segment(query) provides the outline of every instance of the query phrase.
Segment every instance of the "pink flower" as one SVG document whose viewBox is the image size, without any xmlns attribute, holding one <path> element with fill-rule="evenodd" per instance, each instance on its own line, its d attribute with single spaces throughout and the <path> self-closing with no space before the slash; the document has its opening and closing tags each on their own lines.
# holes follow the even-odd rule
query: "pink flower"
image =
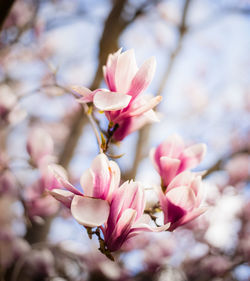
<svg viewBox="0 0 250 281">
<path fill-rule="evenodd" d="M 103 229 L 104 239 L 108 248 L 110 252 L 119 250 L 123 245 L 125 241 L 144 231 L 162 231 L 167 229 L 169 225 L 165 225 L 157 228 L 152 228 L 149 224 L 151 218 L 147 215 L 143 215 L 144 210 L 145 206 L 145 197 L 144 190 L 141 184 L 137 182 L 130 181 L 130 182 L 127 181 L 118 189 L 116 191 L 110 206 L 110 212 L 108 220 Z"/>
<path fill-rule="evenodd" d="M 204 188 L 201 181 L 201 176 L 198 176 L 194 173 L 188 172 L 190 171 L 185 171 L 176 176 L 171 182 L 168 187 L 164 194 L 162 190 L 159 186 L 158 193 L 161 207 L 163 211 L 164 215 L 164 223 L 171 223 L 169 230 L 173 230 L 177 227 L 186 223 L 194 219 L 203 213 L 207 209 L 199 207 L 204 199 Z"/>
<path fill-rule="evenodd" d="M 158 119 L 154 111 L 152 110 L 161 100 L 160 96 L 148 98 L 141 95 L 151 82 L 154 75 L 156 63 L 154 58 L 149 59 L 138 69 L 135 58 L 134 49 L 121 53 L 121 49 L 113 54 L 109 55 L 106 66 L 103 67 L 104 77 L 109 90 L 98 89 L 93 92 L 86 88 L 73 88 L 84 97 L 80 101 L 85 103 L 92 101 L 99 110 L 104 111 L 106 116 L 110 122 L 116 129 L 113 135 L 113 140 L 120 141 L 123 139 L 129 134 L 139 129 L 147 123 L 158 121 Z"/>
<path fill-rule="evenodd" d="M 55 188 L 59 188 L 60 184 L 59 183 L 52 172 L 47 167 L 43 166 L 40 167 L 41 177 L 28 188 L 25 191 L 26 202 L 28 213 L 30 218 L 35 219 L 35 217 L 45 217 L 50 216 L 54 214 L 58 211 L 59 207 L 58 203 L 55 199 L 48 195 L 47 191 L 53 186 Z M 57 165 L 57 169 L 63 174 L 67 174 L 63 167 Z"/>
<path fill-rule="evenodd" d="M 206 152 L 206 148 L 205 144 L 197 144 L 190 146 L 186 146 L 181 138 L 177 135 L 173 135 L 167 139 L 156 148 L 153 148 L 150 152 L 150 156 L 153 163 L 157 171 L 160 175 L 162 179 L 162 183 L 164 187 L 167 187 L 174 177 L 183 171 L 191 169 L 197 166 L 202 160 Z"/>
<path fill-rule="evenodd" d="M 28 137 L 27 144 L 27 150 L 31 158 L 31 159 L 36 166 L 47 163 L 52 161 L 52 156 L 54 149 L 54 144 L 52 139 L 50 135 L 44 130 L 40 128 L 34 128 L 30 133 Z"/>
<path fill-rule="evenodd" d="M 108 217 L 110 208 L 108 203 L 111 202 L 114 191 L 118 188 L 120 181 L 120 170 L 117 164 L 113 161 L 109 161 L 105 154 L 99 154 L 93 161 L 90 169 L 84 172 L 80 181 L 84 192 L 80 191 L 70 184 L 65 175 L 64 175 L 58 170 L 57 165 L 50 165 L 57 179 L 66 190 L 58 189 L 52 189 L 50 192 L 52 196 L 71 209 L 72 216 L 81 224 L 85 226 L 92 227 L 99 226 L 106 222 Z"/>
</svg>

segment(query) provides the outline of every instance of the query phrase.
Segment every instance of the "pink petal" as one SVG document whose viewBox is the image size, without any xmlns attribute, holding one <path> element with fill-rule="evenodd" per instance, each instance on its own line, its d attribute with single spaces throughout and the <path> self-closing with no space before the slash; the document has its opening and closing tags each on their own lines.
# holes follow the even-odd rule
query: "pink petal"
<svg viewBox="0 0 250 281">
<path fill-rule="evenodd" d="M 106 238 L 107 240 L 106 242 L 108 247 L 110 251 L 115 251 L 119 249 L 120 249 L 123 244 L 127 239 L 128 235 L 135 220 L 137 213 L 134 209 L 128 209 L 123 212 L 116 225 L 111 235 Z"/>
<path fill-rule="evenodd" d="M 123 184 L 119 189 L 119 190 L 123 190 L 122 197 L 120 201 L 120 208 L 119 212 L 123 212 L 123 210 L 130 208 L 131 208 L 137 211 L 137 215 L 136 219 L 138 219 L 142 214 L 144 210 L 146 202 L 145 199 L 145 193 L 142 184 L 139 182 L 135 182 L 131 180 L 130 182 L 128 181 L 124 183 Z"/>
<path fill-rule="evenodd" d="M 124 94 L 113 92 L 102 91 L 98 91 L 95 95 L 93 100 L 95 105 L 99 110 L 106 111 L 114 111 L 122 109 L 128 106 L 129 103 L 131 99 L 131 96 Z"/>
<path fill-rule="evenodd" d="M 119 55 L 116 67 L 115 78 L 116 91 L 125 94 L 129 91 L 132 80 L 134 77 L 138 69 L 136 62 L 134 51 L 135 50 L 131 49 Z"/>
<path fill-rule="evenodd" d="M 78 222 L 78 223 L 87 227 L 94 227 L 99 226 L 103 224 L 107 221 L 109 214 L 110 208 L 108 202 L 104 200 L 87 197 L 86 197 L 75 195 L 72 201 L 71 206 L 71 211 L 72 215 Z"/>
<path fill-rule="evenodd" d="M 195 195 L 193 191 L 193 190 L 188 187 L 184 186 L 180 186 L 172 189 L 166 193 L 166 198 L 173 204 L 186 210 L 191 210 L 195 207 L 196 201 Z"/>
<path fill-rule="evenodd" d="M 168 230 L 170 226 L 170 223 L 166 223 L 166 224 L 157 227 L 153 227 L 147 224 L 141 224 L 134 228 L 134 225 L 128 237 L 129 238 L 131 238 L 136 235 L 142 232 L 160 232 Z"/>
<path fill-rule="evenodd" d="M 154 57 L 153 57 L 144 62 L 144 63 L 140 68 L 133 79 L 130 87 L 129 92 L 133 97 L 134 98 L 148 87 L 152 80 L 154 75 L 156 66 L 156 62 Z"/>
<path fill-rule="evenodd" d="M 140 115 L 148 111 L 156 106 L 162 99 L 162 97 L 161 96 L 157 96 L 149 100 L 145 101 L 145 104 L 139 107 L 130 113 L 130 116 L 133 116 Z"/>
<path fill-rule="evenodd" d="M 87 169 L 82 175 L 80 179 L 80 182 L 84 192 L 84 195 L 91 197 L 95 196 L 94 195 L 94 187 L 95 177 L 93 171 L 91 169 Z"/>
<path fill-rule="evenodd" d="M 179 158 L 180 155 L 184 149 L 184 143 L 181 137 L 175 134 L 170 136 L 167 139 L 157 147 L 156 152 L 156 158 L 159 158 L 163 156 L 167 156 L 171 158 Z"/>
<path fill-rule="evenodd" d="M 105 154 L 101 153 L 102 154 L 97 155 L 93 161 L 91 165 L 91 170 L 93 173 L 94 180 L 93 193 L 93 197 L 104 199 L 106 199 L 109 190 L 111 178 L 111 172 L 109 168 L 109 162 L 107 157 Z"/>
<path fill-rule="evenodd" d="M 50 191 L 49 190 L 50 195 L 51 195 L 57 200 L 62 203 L 67 207 L 70 208 L 72 200 L 75 195 L 75 194 L 67 190 L 58 189 L 54 189 Z"/>
<path fill-rule="evenodd" d="M 155 169 L 156 169 L 156 172 L 157 170 L 159 174 L 160 169 L 159 171 L 159 167 L 155 159 L 155 154 L 156 148 L 152 148 L 150 151 L 149 156 L 150 159 L 153 164 Z"/>
<path fill-rule="evenodd" d="M 123 212 L 127 209 L 133 209 L 137 211 L 137 217 L 136 219 L 141 216 L 144 210 L 145 206 L 145 197 L 144 190 L 141 185 L 137 183 L 132 181 L 130 182 L 127 181 L 119 188 L 116 191 L 112 201 L 111 204 L 110 216 L 108 222 L 109 228 L 112 232 L 117 222 L 121 216 Z"/>
<path fill-rule="evenodd" d="M 153 110 L 150 110 L 141 115 L 133 117 L 132 119 L 133 121 L 127 133 L 128 134 L 129 134 L 140 129 L 141 128 L 145 125 L 151 123 L 158 122 L 160 121 L 156 114 Z"/>
<path fill-rule="evenodd" d="M 75 194 L 80 195 L 82 195 L 83 194 L 79 191 L 71 184 L 69 182 L 67 179 L 66 175 L 63 173 L 62 172 L 61 166 L 55 164 L 51 164 L 50 163 L 49 168 L 52 172 L 57 180 L 62 186 L 63 187 Z"/>
<path fill-rule="evenodd" d="M 190 186 L 192 182 L 195 178 L 196 175 L 195 174 L 190 172 L 191 171 L 186 171 L 179 174 L 172 180 L 168 186 L 168 191 L 173 188 L 181 186 Z"/>
<path fill-rule="evenodd" d="M 71 89 L 77 93 L 85 97 L 86 96 L 88 96 L 92 94 L 92 91 L 89 89 L 83 86 L 71 86 Z"/>
<path fill-rule="evenodd" d="M 206 153 L 206 145 L 204 144 L 196 144 L 186 148 L 183 152 L 182 157 L 184 162 L 183 165 L 182 170 L 190 169 L 195 167 L 201 162 L 204 157 Z"/>
<path fill-rule="evenodd" d="M 208 209 L 207 207 L 203 207 L 203 208 L 196 209 L 191 212 L 189 212 L 183 217 L 178 221 L 175 223 L 171 224 L 170 229 L 169 227 L 169 231 L 172 231 L 179 226 L 183 225 L 195 219 L 201 215 Z"/>
<path fill-rule="evenodd" d="M 112 161 L 109 161 L 109 165 L 111 172 L 111 180 L 109 190 L 107 197 L 108 202 L 112 202 L 111 201 L 114 195 L 115 190 L 119 187 L 121 174 L 120 171 L 120 169 L 116 162 Z"/>
<path fill-rule="evenodd" d="M 118 51 L 113 54 L 110 54 L 108 57 L 108 58 L 106 66 L 103 67 L 103 71 L 105 80 L 111 92 L 112 91 L 116 91 L 115 79 L 115 75 L 118 58 L 119 57 L 122 50 L 123 49 L 119 49 Z"/>
<path fill-rule="evenodd" d="M 136 218 L 137 214 L 136 210 L 132 209 L 126 209 L 122 214 L 118 221 L 114 232 L 115 232 L 117 236 L 119 236 L 123 233 L 129 231 Z"/>
<path fill-rule="evenodd" d="M 147 214 L 143 214 L 143 216 L 139 219 L 136 222 L 133 226 L 133 230 L 132 231 L 133 233 L 138 232 L 146 231 L 151 232 L 159 232 L 164 231 L 168 229 L 170 225 L 170 223 L 165 224 L 165 225 L 158 227 L 153 227 L 150 225 L 151 219 L 149 215 Z"/>
<path fill-rule="evenodd" d="M 167 186 L 172 180 L 176 175 L 179 168 L 180 164 L 181 163 L 179 159 L 175 159 L 164 156 L 160 158 L 160 174 L 162 178 L 164 185 Z"/>
<path fill-rule="evenodd" d="M 78 100 L 78 102 L 83 103 L 92 102 L 94 97 L 95 92 L 93 92 L 87 88 L 82 86 L 73 86 L 71 87 L 73 91 L 79 94 L 83 97 Z"/>
<path fill-rule="evenodd" d="M 191 184 L 191 187 L 194 192 L 196 196 L 196 206 L 194 206 L 198 208 L 203 201 L 204 201 L 205 197 L 205 191 L 206 191 L 203 182 L 202 184 L 201 176 L 197 176 L 193 181 Z"/>
</svg>

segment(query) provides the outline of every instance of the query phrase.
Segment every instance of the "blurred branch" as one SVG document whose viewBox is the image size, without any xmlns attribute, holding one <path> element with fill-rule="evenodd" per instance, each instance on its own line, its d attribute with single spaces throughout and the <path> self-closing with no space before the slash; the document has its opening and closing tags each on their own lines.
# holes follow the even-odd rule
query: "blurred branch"
<svg viewBox="0 0 250 281">
<path fill-rule="evenodd" d="M 0 17 L 0 30 L 1 32 L 4 23 L 10 11 L 13 4 L 14 4 L 15 0 L 5 0 L 1 2 Z"/>
<path fill-rule="evenodd" d="M 188 10 L 190 6 L 191 0 L 186 0 L 183 9 L 182 15 L 181 22 L 178 28 L 179 37 L 175 48 L 170 55 L 170 59 L 168 63 L 159 86 L 157 93 L 158 95 L 162 95 L 167 82 L 168 81 L 177 57 L 181 50 L 184 37 L 188 29 L 186 23 L 187 16 Z M 150 124 L 143 127 L 139 132 L 135 150 L 136 152 L 132 168 L 124 175 L 124 180 L 136 178 L 135 177 L 137 173 L 140 162 L 147 156 L 148 152 L 148 145 L 151 126 Z"/>
<path fill-rule="evenodd" d="M 250 149 L 246 148 L 243 148 L 243 149 L 233 152 L 230 154 L 223 157 L 216 162 L 215 163 L 215 164 L 210 167 L 203 176 L 203 178 L 205 178 L 214 172 L 218 171 L 222 169 L 223 169 L 224 164 L 232 158 L 240 154 L 245 153 L 250 154 Z"/>
</svg>

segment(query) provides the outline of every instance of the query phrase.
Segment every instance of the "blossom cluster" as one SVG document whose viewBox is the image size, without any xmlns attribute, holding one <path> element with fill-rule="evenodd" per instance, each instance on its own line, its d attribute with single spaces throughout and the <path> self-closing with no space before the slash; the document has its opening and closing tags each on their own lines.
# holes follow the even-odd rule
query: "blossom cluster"
<svg viewBox="0 0 250 281">
<path fill-rule="evenodd" d="M 119 141 L 123 140 L 126 136 L 139 129 L 148 123 L 159 121 L 157 116 L 153 109 L 161 100 L 161 96 L 151 97 L 148 95 L 143 95 L 144 90 L 148 87 L 152 80 L 155 72 L 156 63 L 154 57 L 149 59 L 138 69 L 135 58 L 134 50 L 129 50 L 121 54 L 121 49 L 115 53 L 109 55 L 106 66 L 103 67 L 104 76 L 108 89 L 97 89 L 92 91 L 84 87 L 76 86 L 72 88 L 78 93 L 83 96 L 79 101 L 82 103 L 86 103 L 93 102 L 96 108 L 104 112 L 110 123 L 110 127 L 116 128 L 113 136 L 113 140 Z"/>
<path fill-rule="evenodd" d="M 49 169 L 53 174 L 49 188 L 49 193 L 69 209 L 75 220 L 86 228 L 90 236 L 94 233 L 99 237 L 101 252 L 112 258 L 110 253 L 125 248 L 133 238 L 142 232 L 172 231 L 179 226 L 185 224 L 203 213 L 205 209 L 201 207 L 204 196 L 204 188 L 202 184 L 201 173 L 190 172 L 190 169 L 195 168 L 204 157 L 206 148 L 204 144 L 197 144 L 187 147 L 179 136 L 175 135 L 170 137 L 156 148 L 151 150 L 150 156 L 155 167 L 161 178 L 162 185 L 155 189 L 159 199 L 159 205 L 164 215 L 164 224 L 154 226 L 150 215 L 154 215 L 145 209 L 146 201 L 144 184 L 133 180 L 122 182 L 120 170 L 116 162 L 110 160 L 103 150 L 94 159 L 90 168 L 83 173 L 80 180 L 81 190 L 70 183 L 65 172 L 62 167 L 50 161 Z M 114 54 L 109 55 L 107 63 L 103 70 L 108 89 L 97 89 L 92 91 L 84 87 L 73 86 L 74 91 L 81 95 L 80 102 L 88 105 L 92 104 L 100 111 L 104 111 L 109 123 L 108 128 L 112 142 L 121 141 L 129 134 L 139 129 L 146 123 L 159 120 L 153 108 L 162 100 L 160 96 L 151 98 L 143 94 L 153 78 L 155 70 L 155 58 L 150 58 L 138 69 L 135 59 L 134 51 L 130 50 L 123 53 L 119 50 Z M 28 150 L 38 164 L 49 157 L 43 150 L 37 151 L 28 144 Z M 48 147 L 47 151 L 53 151 L 51 143 L 43 141 L 43 147 Z"/>
</svg>

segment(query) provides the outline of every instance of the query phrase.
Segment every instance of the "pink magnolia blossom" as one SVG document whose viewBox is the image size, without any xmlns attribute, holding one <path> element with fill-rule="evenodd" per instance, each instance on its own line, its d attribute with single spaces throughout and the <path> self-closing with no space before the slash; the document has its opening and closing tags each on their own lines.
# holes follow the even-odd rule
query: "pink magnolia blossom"
<svg viewBox="0 0 250 281">
<path fill-rule="evenodd" d="M 28 136 L 27 145 L 27 150 L 30 156 L 33 163 L 37 166 L 47 163 L 52 161 L 52 156 L 54 149 L 54 144 L 52 139 L 50 135 L 44 130 L 40 128 L 34 128 L 30 133 Z"/>
<path fill-rule="evenodd" d="M 168 187 L 164 194 L 162 190 L 159 186 L 158 193 L 161 207 L 163 211 L 164 215 L 164 223 L 171 223 L 169 230 L 173 230 L 178 227 L 194 219 L 203 213 L 207 209 L 200 207 L 202 202 L 204 198 L 204 187 L 201 181 L 201 176 L 195 174 L 188 171 L 185 171 L 176 176 L 171 182 Z"/>
<path fill-rule="evenodd" d="M 120 170 L 117 164 L 113 161 L 109 161 L 105 154 L 99 154 L 92 162 L 91 168 L 84 172 L 80 181 L 84 192 L 80 191 L 73 186 L 62 173 L 58 170 L 57 165 L 51 165 L 55 175 L 60 183 L 66 190 L 60 189 L 52 189 L 50 192 L 55 198 L 71 209 L 72 216 L 81 224 L 85 226 L 92 227 L 99 226 L 106 222 L 108 217 L 110 208 L 109 203 L 111 202 L 114 191 L 118 188 L 120 181 Z"/>
<path fill-rule="evenodd" d="M 110 122 L 116 129 L 113 135 L 113 140 L 120 141 L 123 139 L 129 134 L 139 129 L 147 123 L 159 121 L 155 113 L 152 109 L 161 101 L 161 97 L 157 96 L 152 98 L 142 95 L 151 82 L 154 76 L 156 63 L 153 57 L 144 62 L 144 64 L 138 69 L 135 58 L 134 49 L 121 53 L 121 49 L 113 54 L 109 55 L 106 66 L 103 67 L 104 77 L 109 90 L 102 89 L 98 89 L 93 92 L 84 87 L 75 87 L 72 89 L 84 96 L 79 101 L 84 103 L 92 101 L 99 110 L 104 111 L 106 116 Z"/>
<path fill-rule="evenodd" d="M 161 227 L 154 228 L 149 225 L 150 220 L 149 216 L 143 214 L 145 206 L 145 196 L 143 187 L 140 183 L 131 181 L 129 182 L 127 181 L 118 189 L 116 191 L 110 206 L 110 212 L 108 220 L 103 229 L 104 238 L 109 251 L 117 251 L 123 246 L 124 242 L 128 240 L 141 232 L 146 231 L 162 231 L 167 229 L 169 225 L 165 225 Z"/>
<path fill-rule="evenodd" d="M 160 175 L 162 179 L 162 183 L 164 187 L 167 187 L 174 177 L 183 171 L 191 169 L 197 166 L 202 160 L 206 152 L 206 148 L 205 144 L 197 144 L 189 146 L 185 146 L 183 140 L 177 135 L 173 135 L 168 138 L 156 148 L 151 149 L 150 154 L 151 159 L 157 171 Z"/>
<path fill-rule="evenodd" d="M 54 198 L 49 195 L 47 191 L 53 186 L 55 188 L 59 188 L 60 184 L 57 180 L 52 172 L 47 167 L 43 166 L 44 167 L 40 167 L 41 177 L 28 188 L 25 191 L 25 199 L 29 217 L 35 220 L 36 217 L 45 217 L 50 216 L 54 214 L 58 211 L 59 207 L 58 202 Z M 63 174 L 67 174 L 63 167 L 57 165 L 57 169 Z"/>
</svg>

